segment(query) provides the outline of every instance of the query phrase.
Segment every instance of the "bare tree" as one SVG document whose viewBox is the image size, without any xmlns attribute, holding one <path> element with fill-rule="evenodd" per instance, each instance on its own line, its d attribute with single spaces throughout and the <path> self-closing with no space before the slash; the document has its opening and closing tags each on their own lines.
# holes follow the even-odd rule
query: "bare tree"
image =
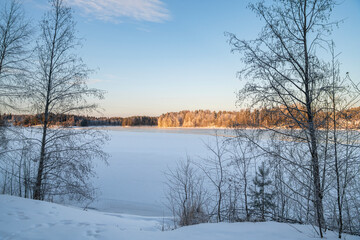
<svg viewBox="0 0 360 240">
<path fill-rule="evenodd" d="M 334 151 L 334 161 L 336 180 L 337 204 L 338 208 L 339 220 L 339 238 L 341 238 L 341 235 L 343 230 L 342 207 L 342 201 L 341 199 L 342 197 L 340 185 L 340 179 L 339 158 L 338 151 L 337 128 L 337 108 L 336 110 L 337 104 L 336 96 L 339 80 L 338 63 L 335 62 L 335 54 L 333 48 L 332 49 L 332 67 L 331 65 L 332 71 L 332 87 L 330 91 L 330 96 L 329 96 L 331 100 L 332 114 L 333 133 Z"/>
<path fill-rule="evenodd" d="M 0 18 L 0 106 L 6 108 L 12 108 L 15 106 L 12 102 L 15 96 L 18 96 L 24 93 L 19 81 L 24 73 L 27 60 L 29 56 L 29 48 L 28 48 L 31 35 L 30 21 L 26 19 L 21 5 L 18 0 L 10 0 L 3 3 L 1 7 Z"/>
<path fill-rule="evenodd" d="M 5 194 L 14 195 L 27 198 L 31 197 L 32 190 L 35 170 L 34 155 L 36 148 L 31 138 L 31 131 L 26 130 L 22 128 L 16 129 L 10 128 L 7 138 L 8 143 L 5 147 L 1 149 L 0 174 L 3 177 L 0 181 L 0 185 L 2 193 Z M 26 131 L 26 135 L 22 134 Z"/>
<path fill-rule="evenodd" d="M 359 133 L 350 129 L 348 119 L 352 118 L 351 113 L 348 117 L 347 110 L 357 105 L 359 101 L 358 86 L 351 81 L 348 73 L 345 78 L 341 79 L 340 74 L 340 65 L 337 54 L 335 54 L 335 47 L 332 41 L 330 48 L 332 59 L 329 69 L 330 75 L 331 85 L 328 90 L 330 106 L 329 110 L 330 114 L 329 121 L 331 130 L 330 135 L 331 135 L 330 139 L 333 157 L 332 166 L 335 182 L 337 211 L 334 217 L 338 228 L 339 238 L 341 238 L 344 230 L 344 202 L 350 193 L 347 191 L 350 184 L 356 185 L 358 184 L 355 180 L 359 170 L 359 161 L 355 160 L 359 158 L 359 144 L 357 143 L 359 138 Z M 344 121 L 340 119 L 346 119 Z"/>
<path fill-rule="evenodd" d="M 233 146 L 230 151 L 232 156 L 231 155 L 232 160 L 231 164 L 234 168 L 235 176 L 232 178 L 240 185 L 243 196 L 245 214 L 245 220 L 250 222 L 250 218 L 249 197 L 249 187 L 251 176 L 250 172 L 257 157 L 255 151 L 254 144 L 253 144 L 245 139 L 238 136 L 241 130 L 237 128 L 236 132 L 238 137 L 231 139 Z M 234 179 L 238 179 L 237 181 Z"/>
<path fill-rule="evenodd" d="M 209 150 L 210 156 L 206 158 L 203 158 L 201 162 L 197 162 L 196 165 L 202 170 L 206 177 L 208 179 L 215 189 L 215 195 L 216 221 L 219 222 L 223 221 L 222 214 L 223 208 L 222 204 L 225 199 L 226 186 L 227 186 L 226 182 L 228 176 L 226 172 L 226 167 L 228 159 L 225 158 L 227 153 L 227 143 L 220 138 L 217 132 L 215 134 L 215 146 L 210 144 L 205 144 L 206 148 Z"/>
<path fill-rule="evenodd" d="M 188 156 L 186 162 L 178 162 L 176 169 L 170 169 L 168 173 L 166 173 L 168 190 L 167 188 L 167 194 L 168 206 L 176 218 L 175 223 L 179 224 L 179 226 L 184 226 L 207 222 L 209 218 L 209 214 L 207 213 L 205 204 L 207 200 L 207 193 L 203 185 L 203 179 L 192 165 L 190 158 Z"/>
<path fill-rule="evenodd" d="M 90 197 L 87 191 L 82 191 L 87 185 L 86 180 L 92 172 L 91 161 L 96 158 L 104 159 L 105 155 L 101 150 L 100 146 L 104 140 L 101 132 L 88 130 L 84 131 L 77 131 L 72 129 L 50 128 L 53 123 L 52 114 L 65 114 L 95 110 L 97 105 L 88 102 L 90 97 L 103 98 L 103 92 L 99 90 L 88 88 L 86 82 L 89 72 L 88 68 L 76 55 L 75 49 L 81 44 L 75 34 L 75 22 L 73 21 L 71 9 L 65 5 L 64 0 L 50 0 L 51 7 L 40 24 L 41 32 L 36 49 L 37 58 L 35 71 L 29 85 L 31 94 L 30 99 L 34 110 L 43 114 L 41 138 L 39 142 L 39 155 L 37 175 L 34 190 L 33 198 L 42 200 L 47 196 L 62 194 L 56 190 L 62 189 L 68 194 L 75 193 L 86 198 Z"/>
<path fill-rule="evenodd" d="M 31 35 L 30 21 L 26 19 L 20 2 L 16 0 L 7 0 L 2 2 L 0 8 L 0 110 L 3 111 L 15 109 L 17 100 L 24 94 L 24 73 L 26 72 L 27 60 L 29 56 L 29 43 Z M 7 145 L 9 142 L 6 125 L 3 121 L 0 125 L 0 158 L 5 164 L 7 155 Z"/>
<path fill-rule="evenodd" d="M 247 66 L 239 73 L 256 81 L 249 81 L 239 95 L 242 99 L 250 96 L 254 105 L 266 104 L 283 108 L 282 114 L 298 128 L 303 130 L 301 135 L 290 136 L 296 141 L 306 141 L 310 156 L 311 170 L 311 177 L 313 184 L 313 193 L 316 218 L 320 236 L 323 237 L 323 230 L 325 226 L 323 206 L 323 195 L 320 168 L 318 143 L 319 139 L 318 129 L 320 124 L 317 120 L 317 113 L 320 109 L 327 84 L 325 76 L 325 69 L 317 55 L 317 51 L 323 43 L 324 39 L 331 31 L 333 24 L 329 21 L 330 13 L 335 4 L 334 0 L 305 0 L 301 1 L 289 0 L 275 0 L 270 7 L 263 2 L 250 4 L 250 8 L 265 22 L 265 26 L 256 40 L 250 41 L 242 40 L 229 33 L 230 43 L 233 47 L 233 51 L 240 51 L 243 55 L 242 60 Z"/>
</svg>

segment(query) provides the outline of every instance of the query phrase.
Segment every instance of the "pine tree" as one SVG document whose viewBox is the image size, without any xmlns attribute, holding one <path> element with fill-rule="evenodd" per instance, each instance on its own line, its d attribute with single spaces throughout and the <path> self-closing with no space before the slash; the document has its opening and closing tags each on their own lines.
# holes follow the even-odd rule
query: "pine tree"
<svg viewBox="0 0 360 240">
<path fill-rule="evenodd" d="M 271 211 L 268 211 L 274 207 L 273 198 L 274 194 L 273 192 L 269 190 L 269 186 L 273 183 L 272 182 L 269 178 L 270 169 L 265 167 L 265 163 L 263 161 L 260 167 L 259 167 L 255 177 L 253 180 L 254 187 L 251 191 L 252 198 L 252 202 L 251 204 L 253 212 L 256 216 L 259 216 L 261 221 L 265 221 L 265 215 Z"/>
</svg>

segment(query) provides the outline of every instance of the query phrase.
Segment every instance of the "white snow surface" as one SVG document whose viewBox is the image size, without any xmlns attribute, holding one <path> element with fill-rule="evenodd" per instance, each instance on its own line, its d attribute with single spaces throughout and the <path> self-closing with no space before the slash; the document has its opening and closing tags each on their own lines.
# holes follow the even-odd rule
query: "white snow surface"
<svg viewBox="0 0 360 240">
<path fill-rule="evenodd" d="M 168 229 L 171 224 L 170 214 L 164 204 L 165 200 L 166 181 L 165 172 L 175 167 L 177 161 L 185 159 L 188 154 L 194 162 L 209 155 L 204 143 L 214 143 L 214 129 L 182 129 L 132 128 L 110 127 L 103 130 L 109 133 L 111 140 L 104 146 L 104 150 L 111 155 L 108 161 L 109 166 L 102 162 L 95 162 L 95 170 L 98 176 L 92 180 L 99 193 L 97 200 L 88 206 L 97 210 L 86 210 L 73 206 L 68 206 L 4 195 L 0 195 L 0 239 L 72 239 L 105 239 L 138 240 L 142 239 L 165 240 L 184 240 L 228 240 L 232 239 L 261 240 L 302 240 L 319 238 L 312 226 L 298 225 L 271 222 L 261 223 L 221 223 L 203 224 L 186 227 L 171 231 L 161 231 L 162 227 Z M 327 231 L 326 239 L 337 239 L 337 233 Z M 343 235 L 345 240 L 360 240 L 360 237 Z M 223 130 L 218 130 L 218 135 L 229 134 Z M 79 205 L 68 201 L 67 205 Z"/>
<path fill-rule="evenodd" d="M 97 177 L 92 180 L 94 186 L 99 190 L 97 200 L 90 205 L 90 207 L 101 211 L 122 213 L 149 216 L 167 216 L 172 215 L 165 205 L 166 201 L 165 193 L 167 180 L 165 174 L 169 168 L 173 169 L 178 161 L 185 160 L 188 155 L 195 162 L 209 153 L 203 143 L 214 142 L 215 129 L 188 129 L 176 128 L 164 129 L 152 127 L 104 127 L 111 139 L 104 147 L 104 151 L 110 155 L 108 162 L 108 166 L 102 162 L 95 162 L 95 170 Z M 224 130 L 218 130 L 218 134 L 223 134 Z"/>
<path fill-rule="evenodd" d="M 318 237 L 311 226 L 301 225 L 292 225 L 288 224 L 271 222 L 259 223 L 221 223 L 203 224 L 180 228 L 172 231 L 161 231 L 161 219 L 157 218 L 107 213 L 88 210 L 88 211 L 73 207 L 68 207 L 53 203 L 39 201 L 4 195 L 0 195 L 0 239 L 8 240 L 13 239 L 54 239 L 99 239 L 144 240 L 148 239 L 157 240 L 181 240 L 185 239 L 192 240 L 227 240 L 236 239 L 259 240 L 310 240 Z M 328 231 L 326 237 L 327 240 L 337 239 L 337 233 Z M 360 240 L 360 237 L 344 235 L 344 239 L 351 240 Z"/>
</svg>

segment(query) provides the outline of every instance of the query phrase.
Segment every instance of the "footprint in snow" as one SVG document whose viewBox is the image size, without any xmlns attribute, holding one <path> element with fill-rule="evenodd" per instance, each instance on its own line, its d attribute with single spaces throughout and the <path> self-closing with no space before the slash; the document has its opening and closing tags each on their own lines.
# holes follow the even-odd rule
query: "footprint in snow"
<svg viewBox="0 0 360 240">
<path fill-rule="evenodd" d="M 100 237 L 99 233 L 101 232 L 97 230 L 95 231 L 91 230 L 87 230 L 86 233 L 88 237 L 100 238 L 98 237 Z"/>
<path fill-rule="evenodd" d="M 71 220 L 62 220 L 61 223 L 65 225 L 69 225 L 75 223 Z"/>
<path fill-rule="evenodd" d="M 79 227 L 86 226 L 90 226 L 90 224 L 85 222 L 81 222 L 76 225 Z"/>
<path fill-rule="evenodd" d="M 31 219 L 29 217 L 24 214 L 24 212 L 18 211 L 17 214 L 18 219 L 22 220 L 26 220 Z"/>
</svg>

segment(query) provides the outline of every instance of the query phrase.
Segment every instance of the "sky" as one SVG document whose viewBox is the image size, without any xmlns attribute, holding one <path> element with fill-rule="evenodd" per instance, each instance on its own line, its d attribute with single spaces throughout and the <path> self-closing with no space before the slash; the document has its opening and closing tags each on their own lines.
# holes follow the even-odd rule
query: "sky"
<svg viewBox="0 0 360 240">
<path fill-rule="evenodd" d="M 101 89 L 106 91 L 105 99 L 100 102 L 102 116 L 119 116 L 123 117 L 137 115 L 159 116 L 163 113 L 175 111 L 203 109 L 216 110 L 237 110 L 236 101 L 236 92 L 241 89 L 245 82 L 238 79 L 236 74 L 242 67 L 240 55 L 231 53 L 225 32 L 235 33 L 241 39 L 254 39 L 260 31 L 263 24 L 246 6 L 249 1 L 240 0 L 99 0 L 65 0 L 73 8 L 79 37 L 83 38 L 83 45 L 78 54 L 93 71 L 89 79 L 89 86 Z M 344 20 L 334 31 L 332 36 L 335 41 L 342 65 L 342 73 L 349 72 L 352 80 L 360 82 L 360 0 L 341 0 L 341 4 L 333 10 L 333 19 Z M 25 11 L 35 25 L 42 17 L 47 8 L 47 0 L 24 0 Z"/>
</svg>

